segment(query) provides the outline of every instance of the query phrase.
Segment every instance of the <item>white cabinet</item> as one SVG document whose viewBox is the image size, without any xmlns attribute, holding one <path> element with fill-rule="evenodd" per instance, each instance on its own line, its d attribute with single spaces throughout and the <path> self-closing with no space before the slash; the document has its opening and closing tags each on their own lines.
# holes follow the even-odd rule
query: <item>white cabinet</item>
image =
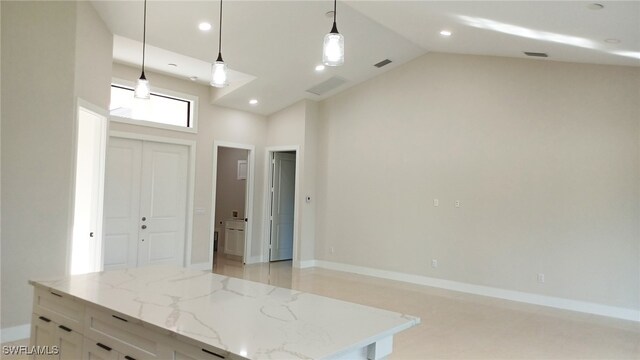
<svg viewBox="0 0 640 360">
<path fill-rule="evenodd" d="M 159 332 L 137 319 L 88 304 L 83 303 L 70 296 L 35 287 L 30 346 L 38 346 L 44 352 L 48 350 L 47 354 L 35 355 L 34 359 L 61 360 L 124 360 L 191 359 L 198 360 L 243 359 L 220 349 L 179 341 L 165 332 Z"/>
<path fill-rule="evenodd" d="M 244 256 L 245 229 L 245 224 L 244 220 L 226 220 L 225 223 L 225 254 L 240 256 Z"/>
<path fill-rule="evenodd" d="M 47 317 L 33 313 L 32 318 L 32 329 L 31 346 L 38 346 L 43 353 L 35 356 L 35 359 L 65 359 L 74 360 L 82 357 L 82 342 L 83 338 L 81 334 L 63 325 L 58 324 Z"/>
<path fill-rule="evenodd" d="M 32 334 L 31 345 L 44 347 L 40 350 L 48 354 L 36 355 L 35 359 L 80 359 L 82 352 L 82 327 L 84 312 L 84 305 L 55 292 L 48 292 L 42 289 L 36 289 L 35 293 L 31 329 Z"/>
</svg>

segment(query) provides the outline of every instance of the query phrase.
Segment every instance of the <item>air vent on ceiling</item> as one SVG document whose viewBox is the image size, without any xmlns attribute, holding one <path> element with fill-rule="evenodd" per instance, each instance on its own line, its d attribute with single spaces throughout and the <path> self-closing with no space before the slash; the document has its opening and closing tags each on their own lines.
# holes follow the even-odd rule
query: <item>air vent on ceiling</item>
<svg viewBox="0 0 640 360">
<path fill-rule="evenodd" d="M 374 64 L 375 67 L 380 68 L 386 65 L 387 65 L 392 62 L 391 60 L 387 59 L 386 59 Z"/>
<path fill-rule="evenodd" d="M 536 52 L 524 52 L 525 55 L 532 57 L 541 57 L 545 58 L 548 57 L 548 54 L 544 53 Z"/>
<path fill-rule="evenodd" d="M 312 93 L 318 95 L 322 95 L 342 85 L 348 81 L 341 77 L 334 76 L 325 81 L 318 84 L 306 90 L 307 92 Z"/>
</svg>

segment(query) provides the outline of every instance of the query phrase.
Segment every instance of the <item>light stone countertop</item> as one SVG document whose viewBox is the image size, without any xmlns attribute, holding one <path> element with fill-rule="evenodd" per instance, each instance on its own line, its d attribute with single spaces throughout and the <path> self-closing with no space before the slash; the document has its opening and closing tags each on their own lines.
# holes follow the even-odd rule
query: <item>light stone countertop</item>
<svg viewBox="0 0 640 360">
<path fill-rule="evenodd" d="M 296 359 L 303 358 L 319 359 L 336 356 L 362 347 L 419 324 L 420 318 L 311 294 L 206 272 L 168 266 L 109 271 L 71 276 L 62 279 L 30 281 L 32 285 L 64 293 L 82 301 L 140 320 L 143 325 L 159 331 L 225 350 L 249 359 L 286 358 Z"/>
</svg>

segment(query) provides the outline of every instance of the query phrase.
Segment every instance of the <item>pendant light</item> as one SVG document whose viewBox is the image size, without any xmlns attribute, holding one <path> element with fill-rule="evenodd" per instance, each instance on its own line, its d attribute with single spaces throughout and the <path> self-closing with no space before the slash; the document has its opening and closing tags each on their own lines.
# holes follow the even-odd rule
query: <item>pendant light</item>
<svg viewBox="0 0 640 360">
<path fill-rule="evenodd" d="M 143 32 L 143 45 L 142 68 L 141 75 L 136 84 L 134 91 L 134 97 L 139 99 L 143 99 L 147 100 L 150 99 L 150 89 L 148 80 L 146 79 L 144 70 L 145 68 L 145 60 L 146 38 L 146 18 L 147 2 L 148 1 L 144 0 L 144 9 Z"/>
<path fill-rule="evenodd" d="M 220 7 L 219 30 L 219 51 L 217 59 L 212 66 L 212 79 L 210 85 L 216 87 L 220 88 L 224 87 L 228 85 L 228 70 L 226 65 L 222 58 L 221 51 L 222 24 L 222 0 L 220 0 Z"/>
<path fill-rule="evenodd" d="M 336 24 L 336 10 L 337 0 L 334 0 L 334 11 L 333 13 L 334 17 L 333 26 L 330 32 L 324 37 L 323 52 L 323 64 L 327 66 L 339 66 L 344 64 L 344 39 L 343 35 L 338 32 Z"/>
</svg>

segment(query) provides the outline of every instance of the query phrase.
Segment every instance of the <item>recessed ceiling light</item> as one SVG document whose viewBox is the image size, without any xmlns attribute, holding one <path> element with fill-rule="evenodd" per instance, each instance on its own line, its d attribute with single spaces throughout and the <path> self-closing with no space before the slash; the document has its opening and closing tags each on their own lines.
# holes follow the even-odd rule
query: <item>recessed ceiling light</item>
<svg viewBox="0 0 640 360">
<path fill-rule="evenodd" d="M 441 32 L 440 30 L 440 35 L 444 36 L 448 36 L 447 37 L 452 35 L 452 32 L 447 30 L 442 30 Z"/>
<path fill-rule="evenodd" d="M 607 43 L 613 44 L 617 44 L 621 43 L 621 40 L 612 38 L 608 39 L 603 40 Z"/>
<path fill-rule="evenodd" d="M 604 8 L 604 5 L 603 5 L 599 3 L 593 3 L 588 5 L 587 4 L 587 8 L 591 10 L 600 10 Z"/>
<path fill-rule="evenodd" d="M 210 23 L 206 22 L 203 22 L 198 25 L 198 26 L 201 31 L 209 31 L 212 27 Z"/>
<path fill-rule="evenodd" d="M 169 63 L 168 66 L 175 67 L 177 67 L 177 64 L 173 63 Z"/>
<path fill-rule="evenodd" d="M 325 70 L 325 66 L 323 65 L 318 65 L 315 67 L 315 71 L 319 72 Z"/>
<path fill-rule="evenodd" d="M 250 101 L 249 99 L 249 104 L 252 105 L 256 105 L 258 104 L 258 100 L 256 99 L 251 99 Z"/>
<path fill-rule="evenodd" d="M 198 79 L 198 77 L 196 76 L 192 76 L 188 78 L 192 81 L 197 81 Z"/>
</svg>

